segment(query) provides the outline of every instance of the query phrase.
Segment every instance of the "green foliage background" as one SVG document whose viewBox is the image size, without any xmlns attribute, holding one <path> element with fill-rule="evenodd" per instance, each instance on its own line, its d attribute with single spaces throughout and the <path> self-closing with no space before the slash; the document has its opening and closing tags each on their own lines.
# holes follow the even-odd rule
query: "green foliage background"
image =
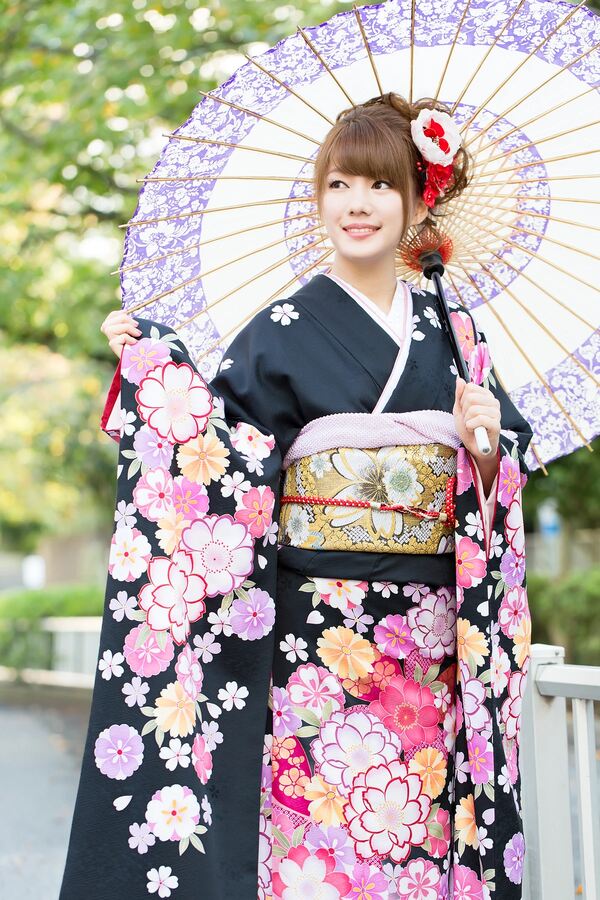
<svg viewBox="0 0 600 900">
<path fill-rule="evenodd" d="M 185 121 L 203 92 L 216 87 L 244 62 L 243 53 L 258 54 L 300 25 L 313 25 L 353 5 L 349 2 L 278 2 L 274 0 L 169 0 L 120 0 L 17 0 L 0 2 L 0 167 L 4 184 L 0 221 L 0 268 L 3 272 L 0 305 L 0 542 L 4 548 L 30 552 L 44 533 L 68 533 L 112 521 L 115 455 L 113 442 L 99 431 L 98 420 L 115 361 L 99 328 L 108 311 L 121 305 L 117 278 L 108 274 L 119 265 L 124 232 L 117 227 L 133 214 L 141 178 L 151 169 L 165 142 L 163 135 Z M 600 496 L 600 456 L 584 449 L 550 466 L 550 477 L 536 473 L 528 486 L 525 505 L 528 527 L 534 527 L 536 506 L 545 495 L 556 496 L 563 515 L 579 524 L 597 527 Z"/>
</svg>

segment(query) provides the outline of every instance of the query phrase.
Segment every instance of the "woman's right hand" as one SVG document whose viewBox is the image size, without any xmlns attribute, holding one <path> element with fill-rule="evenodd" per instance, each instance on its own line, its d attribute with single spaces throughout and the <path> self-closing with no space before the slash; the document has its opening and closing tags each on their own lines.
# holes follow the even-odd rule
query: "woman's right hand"
<svg viewBox="0 0 600 900">
<path fill-rule="evenodd" d="M 99 329 L 106 335 L 110 347 L 117 357 L 120 358 L 124 344 L 134 344 L 142 333 L 138 327 L 135 319 L 123 310 L 113 310 L 108 315 Z"/>
</svg>

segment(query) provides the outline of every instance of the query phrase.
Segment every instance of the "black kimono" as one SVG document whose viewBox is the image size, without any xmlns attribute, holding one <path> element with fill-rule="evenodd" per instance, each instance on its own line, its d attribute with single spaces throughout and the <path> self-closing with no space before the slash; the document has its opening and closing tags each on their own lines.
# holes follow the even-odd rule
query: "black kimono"
<svg viewBox="0 0 600 900">
<path fill-rule="evenodd" d="M 500 398 L 502 429 L 492 498 L 486 499 L 474 460 L 461 444 L 452 424 L 456 372 L 447 339 L 437 320 L 434 295 L 400 281 L 392 312 L 404 311 L 405 331 L 368 309 L 364 297 L 319 274 L 289 298 L 260 311 L 232 342 L 209 389 L 179 337 L 162 325 L 138 318 L 143 338 L 124 350 L 103 417 L 103 428 L 119 442 L 116 525 L 111 546 L 99 661 L 87 742 L 60 900 L 139 900 L 153 894 L 178 900 L 250 900 L 272 898 L 468 900 L 520 899 L 524 852 L 518 755 L 521 705 L 528 666 L 531 622 L 527 602 L 521 496 L 531 429 L 495 379 L 486 344 L 466 310 L 454 305 L 452 317 L 473 377 Z M 422 518 L 402 511 L 402 503 L 425 510 Z"/>
</svg>

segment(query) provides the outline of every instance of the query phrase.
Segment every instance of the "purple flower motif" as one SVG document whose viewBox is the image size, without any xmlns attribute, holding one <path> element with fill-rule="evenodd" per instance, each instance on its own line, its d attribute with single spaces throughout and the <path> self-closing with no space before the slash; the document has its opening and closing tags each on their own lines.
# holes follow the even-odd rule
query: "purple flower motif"
<svg viewBox="0 0 600 900">
<path fill-rule="evenodd" d="M 292 735 L 301 724 L 301 719 L 294 713 L 287 693 L 284 689 L 277 687 L 273 687 L 273 729 L 275 736 L 282 738 Z"/>
<path fill-rule="evenodd" d="M 383 654 L 397 659 L 406 657 L 416 646 L 409 627 L 404 616 L 398 614 L 386 616 L 374 629 L 374 637 L 378 648 Z"/>
<path fill-rule="evenodd" d="M 100 771 L 109 778 L 123 780 L 131 775 L 138 769 L 142 762 L 144 750 L 143 742 L 136 729 L 126 724 L 119 725 L 114 724 L 100 733 L 95 743 L 95 762 Z"/>
<path fill-rule="evenodd" d="M 385 874 L 376 867 L 372 866 L 367 863 L 360 863 L 356 862 L 351 875 L 351 896 L 357 900 L 385 900 L 388 896 L 388 880 Z"/>
<path fill-rule="evenodd" d="M 131 383 L 139 385 L 144 377 L 159 364 L 165 364 L 171 357 L 170 350 L 166 344 L 159 339 L 151 338 L 142 338 L 137 340 L 134 345 L 124 345 L 121 361 L 121 368 L 123 376 Z"/>
<path fill-rule="evenodd" d="M 524 556 L 516 555 L 511 548 L 508 548 L 503 555 L 500 564 L 500 569 L 504 581 L 510 589 L 522 584 L 525 574 L 525 560 Z"/>
<path fill-rule="evenodd" d="M 315 851 L 325 848 L 336 863 L 336 869 L 342 870 L 353 865 L 356 861 L 356 856 L 349 841 L 348 832 L 341 827 L 333 826 L 324 827 L 312 826 L 308 832 L 305 839 L 306 846 Z"/>
<path fill-rule="evenodd" d="M 508 842 L 505 847 L 503 857 L 504 864 L 507 876 L 510 881 L 516 884 L 520 884 L 522 880 L 525 846 L 523 834 L 518 831 Z"/>
<path fill-rule="evenodd" d="M 261 796 L 264 795 L 264 799 L 262 808 L 262 812 L 266 814 L 272 810 L 272 766 L 263 763 L 261 771 Z"/>
<path fill-rule="evenodd" d="M 472 779 L 475 784 L 486 784 L 493 776 L 494 772 L 493 753 L 491 744 L 480 733 L 474 733 L 471 739 L 467 741 L 469 766 L 470 772 Z"/>
<path fill-rule="evenodd" d="M 500 462 L 500 467 L 498 479 L 498 500 L 501 505 L 508 508 L 517 491 L 521 484 L 521 475 L 518 461 L 507 455 L 503 455 Z"/>
<path fill-rule="evenodd" d="M 159 468 L 170 469 L 174 450 L 173 445 L 163 438 L 146 423 L 136 433 L 134 439 L 134 449 L 141 462 L 151 468 Z"/>
<path fill-rule="evenodd" d="M 229 622 L 234 632 L 243 640 L 255 640 L 260 639 L 270 632 L 275 620 L 275 605 L 273 600 L 267 592 L 258 588 L 252 588 L 248 590 L 249 601 L 238 598 L 232 603 Z"/>
</svg>

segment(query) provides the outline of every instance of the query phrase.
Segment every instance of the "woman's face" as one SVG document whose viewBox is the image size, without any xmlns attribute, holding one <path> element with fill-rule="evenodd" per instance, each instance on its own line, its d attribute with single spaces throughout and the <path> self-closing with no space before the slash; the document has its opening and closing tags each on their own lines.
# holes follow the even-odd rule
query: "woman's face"
<svg viewBox="0 0 600 900">
<path fill-rule="evenodd" d="M 363 175 L 349 175 L 337 169 L 332 169 L 328 172 L 320 204 L 321 220 L 335 249 L 337 259 L 343 257 L 354 261 L 382 259 L 394 255 L 403 233 L 405 213 L 401 193 L 384 180 L 375 181 Z M 422 220 L 427 214 L 427 206 L 420 200 L 417 204 L 413 217 L 413 222 Z"/>
</svg>

